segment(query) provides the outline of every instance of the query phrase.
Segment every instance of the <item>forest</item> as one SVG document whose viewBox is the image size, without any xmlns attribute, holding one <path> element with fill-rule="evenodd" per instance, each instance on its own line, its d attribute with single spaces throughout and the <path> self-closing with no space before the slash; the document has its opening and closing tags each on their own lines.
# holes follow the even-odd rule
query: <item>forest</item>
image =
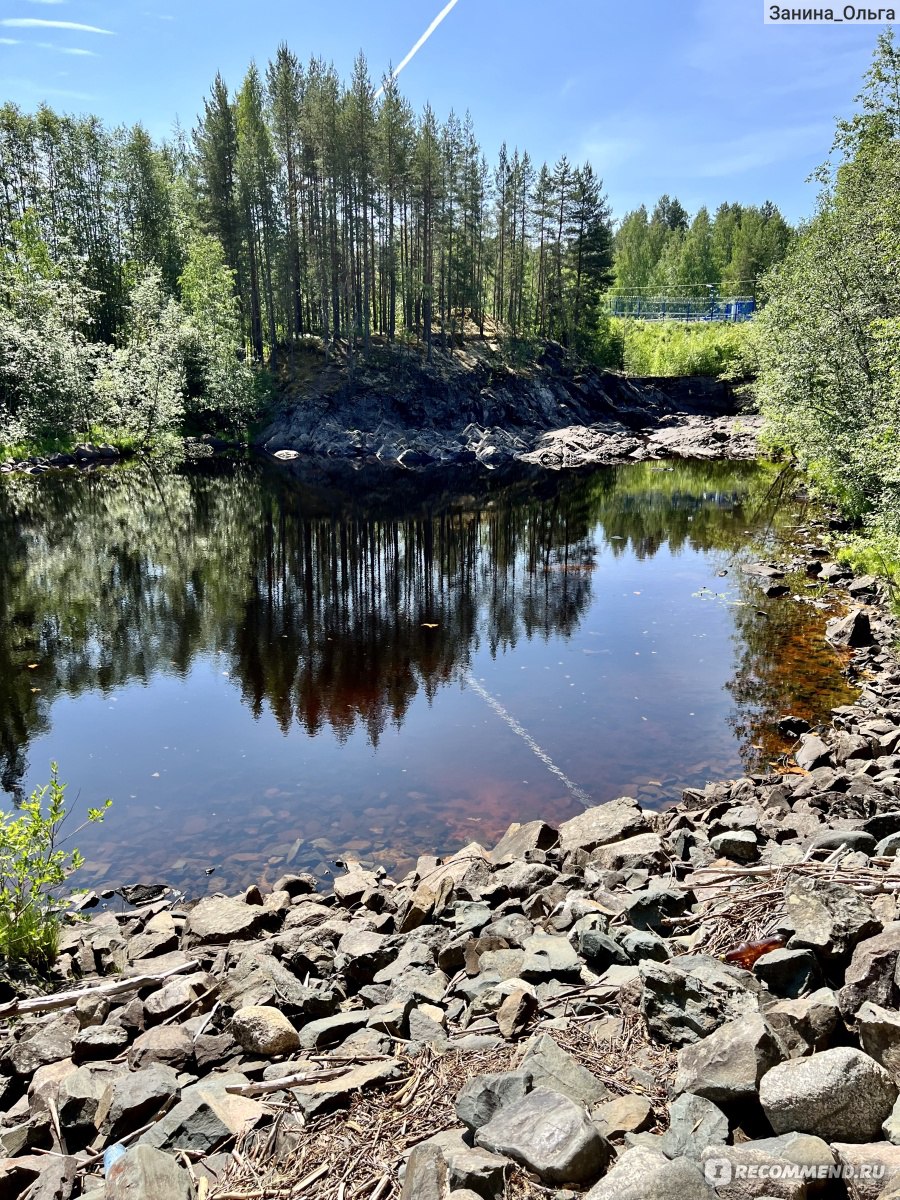
<svg viewBox="0 0 900 1200">
<path fill-rule="evenodd" d="M 354 365 L 376 341 L 432 358 L 453 352 L 462 337 L 486 335 L 521 348 L 550 338 L 599 365 L 639 369 L 659 357 L 660 347 L 629 338 L 604 313 L 609 288 L 706 296 L 710 287 L 752 293 L 761 274 L 782 259 L 794 236 L 776 207 L 727 204 L 691 216 L 669 195 L 616 221 L 592 164 L 534 164 L 527 151 L 503 146 L 489 163 L 469 115 L 439 121 L 429 106 L 416 115 L 390 76 L 376 89 L 361 55 L 347 84 L 319 58 L 304 64 L 283 44 L 263 72 L 253 64 L 235 93 L 217 76 L 194 127 L 156 145 L 141 126 L 109 128 L 96 118 L 58 114 L 46 106 L 30 114 L 9 103 L 0 109 L 0 446 L 34 445 L 82 435 L 146 446 L 183 430 L 242 429 L 264 409 L 275 381 L 289 379 L 296 351 L 314 347 Z"/>
</svg>

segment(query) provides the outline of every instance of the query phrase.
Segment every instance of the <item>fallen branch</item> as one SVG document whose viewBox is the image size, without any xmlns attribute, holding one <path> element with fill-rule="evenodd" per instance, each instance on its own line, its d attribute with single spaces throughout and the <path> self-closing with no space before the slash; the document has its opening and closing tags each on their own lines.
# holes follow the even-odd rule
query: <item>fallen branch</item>
<svg viewBox="0 0 900 1200">
<path fill-rule="evenodd" d="M 294 1074 L 271 1080 L 251 1084 L 226 1086 L 225 1091 L 229 1093 L 247 1097 L 253 1097 L 312 1083 L 334 1079 L 350 1073 L 347 1067 L 339 1067 L 320 1071 Z"/>
<path fill-rule="evenodd" d="M 154 975 L 141 975 L 63 993 L 23 1000 L 16 1000 L 0 1006 L 0 1020 L 27 1014 L 45 1012 L 75 1007 L 78 1001 L 86 996 L 95 997 L 106 997 L 160 983 L 173 976 L 189 970 L 196 970 L 198 966 L 197 962 L 191 961 Z"/>
</svg>

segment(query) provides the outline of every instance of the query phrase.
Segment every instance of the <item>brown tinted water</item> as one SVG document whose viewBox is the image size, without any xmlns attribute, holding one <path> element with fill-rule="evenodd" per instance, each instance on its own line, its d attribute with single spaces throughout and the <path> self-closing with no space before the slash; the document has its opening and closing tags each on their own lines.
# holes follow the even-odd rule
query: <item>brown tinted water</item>
<svg viewBox="0 0 900 1200">
<path fill-rule="evenodd" d="M 850 697 L 836 656 L 822 639 L 824 613 L 812 603 L 766 599 L 739 567 L 812 515 L 771 492 L 772 470 L 747 463 L 644 464 L 579 473 L 486 473 L 428 476 L 364 471 L 331 477 L 271 470 L 253 462 L 164 470 L 141 467 L 84 475 L 0 480 L 0 771 L 8 803 L 46 781 L 52 759 L 83 807 L 110 795 L 115 802 L 105 824 L 81 835 L 90 885 L 164 879 L 193 893 L 274 878 L 288 866 L 325 871 L 344 854 L 402 869 L 419 854 L 447 852 L 473 839 L 490 843 L 514 820 L 569 818 L 590 803 L 630 793 L 652 807 L 677 799 L 682 789 L 763 765 L 782 750 L 771 723 L 789 711 L 816 721 Z"/>
</svg>

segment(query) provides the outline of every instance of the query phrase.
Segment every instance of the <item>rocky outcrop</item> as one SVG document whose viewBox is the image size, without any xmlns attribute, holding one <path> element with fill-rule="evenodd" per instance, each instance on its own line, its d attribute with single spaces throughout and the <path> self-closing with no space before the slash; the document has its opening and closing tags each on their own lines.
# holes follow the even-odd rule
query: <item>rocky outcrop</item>
<svg viewBox="0 0 900 1200">
<path fill-rule="evenodd" d="M 399 351 L 374 350 L 368 363 L 358 361 L 351 379 L 344 363 L 321 364 L 299 391 L 290 380 L 284 382 L 277 413 L 257 438 L 257 447 L 281 462 L 313 457 L 378 462 L 410 469 L 469 463 L 488 468 L 519 460 L 554 469 L 648 458 L 695 457 L 755 457 L 758 419 L 751 416 L 734 419 L 739 407 L 730 384 L 710 378 L 663 379 L 631 378 L 571 362 L 563 348 L 548 343 L 539 361 L 518 369 L 504 364 L 498 348 L 474 338 L 455 356 L 440 355 L 433 366 Z"/>
</svg>

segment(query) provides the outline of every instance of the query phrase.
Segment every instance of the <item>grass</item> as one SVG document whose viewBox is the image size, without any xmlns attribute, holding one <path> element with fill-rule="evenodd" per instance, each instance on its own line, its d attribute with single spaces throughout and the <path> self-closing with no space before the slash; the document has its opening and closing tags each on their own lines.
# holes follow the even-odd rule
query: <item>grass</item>
<svg viewBox="0 0 900 1200">
<path fill-rule="evenodd" d="M 836 558 L 849 566 L 858 574 L 868 574 L 881 577 L 887 585 L 893 610 L 900 616 L 900 540 L 895 536 L 875 532 L 854 536 L 837 551 Z"/>
<path fill-rule="evenodd" d="M 137 453 L 140 443 L 138 438 L 132 435 L 116 432 L 100 427 L 93 427 L 85 434 L 58 435 L 46 434 L 15 443 L 0 444 L 0 460 L 10 459 L 21 460 L 46 457 L 57 453 L 70 454 L 78 444 L 111 445 L 125 456 Z"/>
<path fill-rule="evenodd" d="M 618 318 L 617 323 L 623 342 L 623 367 L 627 373 L 639 376 L 727 376 L 731 378 L 742 378 L 747 374 L 750 342 L 750 325 L 727 322 L 694 322 L 658 321 L 650 322 Z"/>
</svg>

